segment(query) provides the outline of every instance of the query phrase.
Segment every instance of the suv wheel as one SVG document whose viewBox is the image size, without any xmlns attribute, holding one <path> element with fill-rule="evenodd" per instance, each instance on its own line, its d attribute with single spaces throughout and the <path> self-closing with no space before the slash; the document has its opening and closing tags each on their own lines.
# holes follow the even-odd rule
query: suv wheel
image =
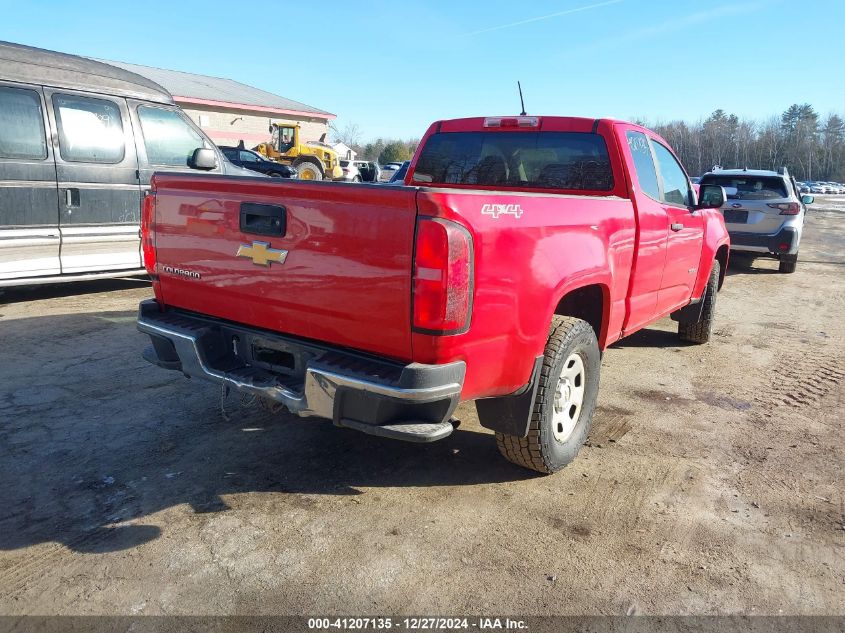
<svg viewBox="0 0 845 633">
<path fill-rule="evenodd" d="M 794 273 L 797 266 L 798 255 L 797 253 L 793 255 L 780 255 L 779 272 L 782 273 Z"/>
</svg>

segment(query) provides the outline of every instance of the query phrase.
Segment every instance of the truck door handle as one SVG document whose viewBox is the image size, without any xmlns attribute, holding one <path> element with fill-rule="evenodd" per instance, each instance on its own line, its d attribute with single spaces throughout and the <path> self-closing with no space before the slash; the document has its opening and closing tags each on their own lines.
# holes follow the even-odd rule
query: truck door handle
<svg viewBox="0 0 845 633">
<path fill-rule="evenodd" d="M 672 231 L 677 231 L 675 232 L 682 230 L 685 226 L 681 223 L 672 223 L 670 227 Z"/>
</svg>

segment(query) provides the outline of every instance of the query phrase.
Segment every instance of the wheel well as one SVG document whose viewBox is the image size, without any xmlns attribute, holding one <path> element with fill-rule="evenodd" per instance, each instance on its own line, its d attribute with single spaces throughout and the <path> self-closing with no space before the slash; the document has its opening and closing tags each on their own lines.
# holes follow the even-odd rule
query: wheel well
<svg viewBox="0 0 845 633">
<path fill-rule="evenodd" d="M 293 166 L 295 167 L 304 163 L 310 163 L 314 165 L 319 168 L 322 173 L 324 170 L 322 163 L 316 158 L 312 157 L 300 157 L 293 162 Z"/>
<path fill-rule="evenodd" d="M 570 291 L 559 302 L 555 311 L 555 315 L 576 317 L 585 321 L 591 325 L 601 348 L 603 339 L 602 334 L 602 326 L 605 309 L 605 294 L 601 285 L 589 285 Z"/>
<path fill-rule="evenodd" d="M 720 264 L 720 274 L 719 278 L 718 289 L 721 289 L 726 275 L 729 256 L 729 249 L 728 245 L 723 245 L 717 250 L 716 259 Z"/>
</svg>

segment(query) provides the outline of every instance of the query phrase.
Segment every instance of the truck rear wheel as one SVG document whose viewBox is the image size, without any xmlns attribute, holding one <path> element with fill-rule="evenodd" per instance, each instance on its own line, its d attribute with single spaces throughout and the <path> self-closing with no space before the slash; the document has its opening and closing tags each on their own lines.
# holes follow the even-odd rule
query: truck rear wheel
<svg viewBox="0 0 845 633">
<path fill-rule="evenodd" d="M 678 334 L 681 340 L 694 343 L 701 344 L 708 342 L 710 338 L 715 311 L 720 272 L 720 264 L 718 260 L 714 260 L 703 298 L 703 304 L 699 320 L 689 323 L 678 323 Z"/>
<path fill-rule="evenodd" d="M 574 459 L 588 434 L 597 399 L 600 369 L 600 354 L 595 332 L 587 322 L 573 317 L 554 316 L 546 345 L 538 389 L 534 404 L 528 434 L 525 438 L 496 432 L 497 445 L 503 456 L 515 464 L 546 474 L 558 471 Z"/>
<path fill-rule="evenodd" d="M 299 163 L 295 163 L 294 166 L 298 171 L 299 179 L 306 180 L 323 180 L 323 175 L 322 171 L 318 166 L 311 162 L 307 161 L 304 161 Z"/>
</svg>

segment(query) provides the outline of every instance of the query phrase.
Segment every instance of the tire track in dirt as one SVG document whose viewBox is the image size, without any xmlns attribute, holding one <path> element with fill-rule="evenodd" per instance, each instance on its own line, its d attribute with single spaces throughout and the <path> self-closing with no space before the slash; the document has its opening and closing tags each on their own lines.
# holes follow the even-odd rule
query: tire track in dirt
<svg viewBox="0 0 845 633">
<path fill-rule="evenodd" d="M 764 418 L 774 418 L 782 408 L 796 409 L 817 407 L 820 401 L 837 387 L 845 378 L 845 365 L 840 357 L 830 354 L 820 355 L 807 355 L 796 351 L 778 356 L 771 369 L 768 380 L 754 396 L 756 408 L 761 411 Z"/>
</svg>

